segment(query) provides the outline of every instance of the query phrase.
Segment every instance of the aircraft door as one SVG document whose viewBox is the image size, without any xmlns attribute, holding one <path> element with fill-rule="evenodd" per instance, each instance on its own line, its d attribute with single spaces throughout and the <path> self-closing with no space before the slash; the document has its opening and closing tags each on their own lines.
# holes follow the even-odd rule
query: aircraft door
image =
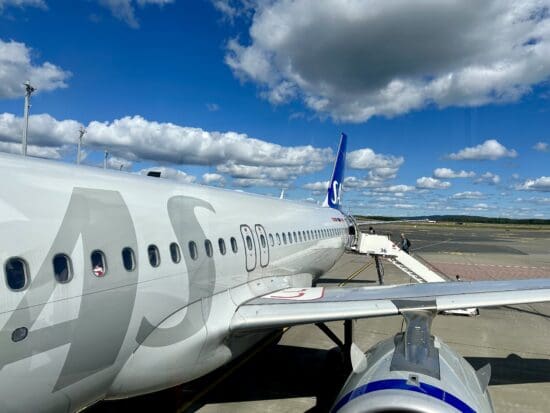
<svg viewBox="0 0 550 413">
<path fill-rule="evenodd" d="M 247 225 L 241 225 L 240 230 L 241 228 L 241 233 L 243 240 L 245 254 L 246 260 L 246 268 L 249 272 L 254 270 L 256 266 L 256 245 L 253 234 L 251 228 Z"/>
<path fill-rule="evenodd" d="M 261 267 L 266 267 L 269 263 L 269 246 L 266 232 L 263 226 L 258 224 L 259 225 L 255 225 L 255 229 L 258 241 L 260 256 L 260 263 Z"/>
</svg>

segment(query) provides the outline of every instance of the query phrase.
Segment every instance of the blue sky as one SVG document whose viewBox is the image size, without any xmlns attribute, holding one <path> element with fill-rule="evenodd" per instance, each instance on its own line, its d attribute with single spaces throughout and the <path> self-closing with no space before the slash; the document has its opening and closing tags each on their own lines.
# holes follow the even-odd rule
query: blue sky
<svg viewBox="0 0 550 413">
<path fill-rule="evenodd" d="M 475 2 L 434 1 L 407 2 L 312 0 L 102 0 L 62 1 L 40 0 L 0 0 L 0 151 L 19 152 L 23 104 L 21 83 L 28 79 L 39 88 L 32 101 L 29 143 L 31 154 L 73 163 L 79 126 L 87 127 L 85 138 L 86 164 L 101 165 L 103 147 L 111 152 L 110 167 L 136 172 L 149 168 L 161 168 L 167 177 L 185 182 L 205 183 L 277 196 L 283 186 L 289 199 L 322 201 L 340 131 L 348 133 L 348 164 L 344 203 L 354 213 L 394 215 L 447 214 L 550 218 L 549 132 L 550 22 L 546 1 L 488 1 L 481 7 Z"/>
</svg>

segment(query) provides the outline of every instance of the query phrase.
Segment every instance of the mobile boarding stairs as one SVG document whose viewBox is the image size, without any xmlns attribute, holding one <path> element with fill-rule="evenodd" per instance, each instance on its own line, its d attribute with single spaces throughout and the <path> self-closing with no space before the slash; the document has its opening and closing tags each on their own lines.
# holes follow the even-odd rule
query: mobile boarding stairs
<svg viewBox="0 0 550 413">
<path fill-rule="evenodd" d="M 388 236 L 372 234 L 368 234 L 360 232 L 358 235 L 356 244 L 349 249 L 359 254 L 371 255 L 374 258 L 380 283 L 383 283 L 384 270 L 381 259 L 385 259 L 405 273 L 412 279 L 419 283 L 432 282 L 455 282 L 443 277 L 432 270 L 418 260 L 401 249 L 390 240 Z M 479 314 L 478 308 L 470 308 L 468 309 L 447 311 L 446 314 L 455 314 L 472 316 Z"/>
</svg>

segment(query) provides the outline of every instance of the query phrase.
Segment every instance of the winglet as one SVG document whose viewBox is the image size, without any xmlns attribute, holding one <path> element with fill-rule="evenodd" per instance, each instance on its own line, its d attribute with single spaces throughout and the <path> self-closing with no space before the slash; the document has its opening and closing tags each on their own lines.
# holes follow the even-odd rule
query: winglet
<svg viewBox="0 0 550 413">
<path fill-rule="evenodd" d="M 342 185 L 343 185 L 346 155 L 347 137 L 346 133 L 342 133 L 332 176 L 329 185 L 326 198 L 322 206 L 338 209 L 340 209 Z"/>
</svg>

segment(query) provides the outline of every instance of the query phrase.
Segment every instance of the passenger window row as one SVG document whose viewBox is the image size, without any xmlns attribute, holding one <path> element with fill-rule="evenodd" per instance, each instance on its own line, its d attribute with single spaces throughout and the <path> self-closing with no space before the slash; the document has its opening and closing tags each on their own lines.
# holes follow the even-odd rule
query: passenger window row
<svg viewBox="0 0 550 413">
<path fill-rule="evenodd" d="M 310 230 L 298 231 L 275 233 L 275 238 L 277 241 L 277 245 L 284 245 L 321 239 L 324 239 L 336 236 L 342 236 L 346 234 L 346 229 L 340 228 L 325 228 L 327 229 Z M 274 236 L 270 233 L 268 236 L 271 246 L 275 246 Z M 261 246 L 265 247 L 263 241 Z"/>
<path fill-rule="evenodd" d="M 335 228 L 327 228 L 323 229 L 286 232 L 269 233 L 267 238 L 271 247 L 275 247 L 275 239 L 278 246 L 301 242 L 322 239 L 345 234 L 345 229 Z M 14 291 L 21 291 L 27 288 L 30 282 L 30 272 L 27 262 L 19 257 L 12 257 L 5 262 L 4 270 L 8 287 Z M 73 277 L 73 267 L 71 259 L 68 254 L 58 253 L 52 259 L 53 274 L 56 281 L 62 284 L 69 283 Z M 100 250 L 94 250 L 90 255 L 91 266 L 93 275 L 100 278 L 105 276 L 108 271 L 106 255 Z M 137 266 L 134 250 L 128 246 L 121 250 L 121 261 L 126 271 L 130 272 L 135 270 Z M 149 263 L 154 269 L 161 265 L 161 255 L 157 245 L 151 244 L 147 249 Z M 180 246 L 174 242 L 169 245 L 170 257 L 173 263 L 177 264 L 181 262 L 181 253 Z M 190 257 L 194 260 L 199 259 L 199 250 L 195 241 L 189 241 L 188 248 Z M 213 257 L 214 249 L 211 241 L 207 238 L 204 242 L 204 250 L 207 257 Z M 218 251 L 223 257 L 228 252 L 223 238 L 218 238 Z M 235 237 L 230 237 L 230 245 L 233 255 L 238 253 L 238 245 Z M 246 246 L 249 250 L 253 250 L 253 240 L 247 235 L 246 240 Z M 267 241 L 264 235 L 260 233 L 260 241 L 262 248 L 267 248 Z"/>
<path fill-rule="evenodd" d="M 17 257 L 12 257 L 6 261 L 4 268 L 7 286 L 14 291 L 21 291 L 27 288 L 30 282 L 30 273 L 28 264 L 23 258 Z M 53 274 L 56 281 L 62 284 L 68 283 L 72 280 L 74 272 L 71 258 L 66 254 L 60 253 L 55 255 L 52 259 Z M 103 251 L 99 250 L 93 250 L 90 255 L 90 262 L 93 275 L 100 278 L 105 276 L 108 271 L 107 260 Z M 137 266 L 134 250 L 129 247 L 124 247 L 121 252 L 121 262 L 126 271 L 130 272 L 135 270 Z M 151 266 L 155 268 L 159 267 L 161 263 L 161 255 L 159 249 L 156 245 L 152 244 L 147 247 L 148 260 Z M 170 257 L 173 263 L 177 264 L 181 262 L 181 251 L 180 246 L 174 242 L 169 245 Z M 190 255 L 193 260 L 197 260 L 199 256 L 198 248 L 194 241 L 189 241 L 188 246 Z M 213 245 L 210 240 L 206 239 L 204 243 L 205 252 L 208 257 L 212 257 L 214 253 Z M 227 251 L 224 238 L 218 238 L 218 247 L 221 255 L 226 255 Z M 237 240 L 231 236 L 230 241 L 231 250 L 235 255 L 238 251 Z"/>
</svg>

